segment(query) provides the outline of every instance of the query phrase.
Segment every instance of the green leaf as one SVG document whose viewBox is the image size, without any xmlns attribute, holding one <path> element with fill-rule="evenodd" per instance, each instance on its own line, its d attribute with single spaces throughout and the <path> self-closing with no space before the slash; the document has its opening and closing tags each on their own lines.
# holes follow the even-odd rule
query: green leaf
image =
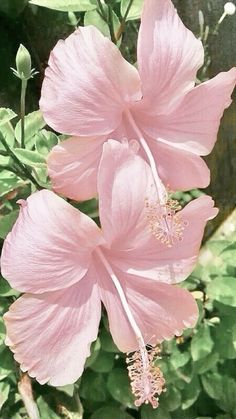
<svg viewBox="0 0 236 419">
<path fill-rule="evenodd" d="M 169 385 L 168 387 L 167 385 L 167 391 L 161 395 L 160 401 L 160 405 L 167 408 L 168 411 L 170 412 L 174 411 L 180 407 L 181 403 L 181 394 L 179 390 L 173 386 Z"/>
<path fill-rule="evenodd" d="M 206 324 L 202 324 L 204 325 L 201 325 L 196 334 L 193 338 L 191 342 L 191 352 L 193 360 L 196 361 L 208 355 L 212 351 L 214 344 L 213 340 L 212 340 L 210 332 L 210 327 Z"/>
<path fill-rule="evenodd" d="M 93 10 L 85 13 L 84 20 L 84 24 L 85 26 L 92 25 L 96 26 L 101 32 L 104 35 L 110 38 L 110 32 L 108 24 L 106 23 L 97 10 Z M 114 30 L 115 34 L 117 32 L 120 25 L 119 19 L 118 18 L 114 11 L 112 11 L 112 18 Z M 107 5 L 104 4 L 103 6 L 105 14 L 106 14 L 106 20 L 108 16 L 108 9 Z"/>
<path fill-rule="evenodd" d="M 24 182 L 14 174 L 13 173 L 6 170 L 2 170 L 0 174 L 0 197 L 1 197 L 10 192 L 14 190 L 18 187 L 24 184 Z"/>
<path fill-rule="evenodd" d="M 157 410 L 155 410 L 149 405 L 143 405 L 141 409 L 141 419 L 171 419 L 171 416 L 169 412 L 164 408 L 160 405 Z"/>
<path fill-rule="evenodd" d="M 214 373 L 215 374 L 210 374 L 206 376 L 202 376 L 202 383 L 204 388 L 208 395 L 217 401 L 217 405 L 223 410 L 228 413 L 231 413 L 234 418 L 236 414 L 235 393 L 236 395 L 236 383 L 234 378 L 225 375 L 221 375 Z"/>
<path fill-rule="evenodd" d="M 92 10 L 96 8 L 96 2 L 95 2 L 91 0 L 32 0 L 28 3 L 33 4 L 39 6 L 46 7 L 50 9 L 67 12 L 80 12 L 85 11 Z"/>
<path fill-rule="evenodd" d="M 134 399 L 134 398 L 131 392 L 129 379 L 128 376 L 126 369 L 116 368 L 114 370 L 109 373 L 108 377 L 107 386 L 108 390 L 114 399 L 121 403 L 125 406 L 130 408 L 133 407 Z"/>
<path fill-rule="evenodd" d="M 94 412 L 90 417 L 90 419 L 132 419 L 133 417 L 119 408 L 115 406 L 112 405 L 110 406 L 103 407 Z"/>
<path fill-rule="evenodd" d="M 6 331 L 4 323 L 2 318 L 0 316 L 0 346 L 2 345 L 5 339 L 6 333 Z"/>
<path fill-rule="evenodd" d="M 0 11 L 4 13 L 10 17 L 14 17 L 21 13 L 28 1 L 29 0 L 1 0 L 0 5 Z"/>
<path fill-rule="evenodd" d="M 210 298 L 229 306 L 236 307 L 236 278 L 230 277 L 218 277 L 212 281 L 208 284 L 207 289 L 207 294 Z"/>
<path fill-rule="evenodd" d="M 4 151 L 5 152 L 6 150 L 1 140 L 1 136 L 3 136 L 8 145 L 11 147 L 14 145 L 15 139 L 14 130 L 12 126 L 11 122 L 8 122 L 3 125 L 0 126 L 0 151 Z M 10 157 L 8 156 L 4 156 L 0 155 L 0 164 L 2 165 L 6 165 L 10 164 Z"/>
<path fill-rule="evenodd" d="M 221 254 L 221 257 L 224 263 L 232 266 L 236 267 L 236 242 L 233 242 L 235 243 L 229 245 L 229 246 L 225 248 Z"/>
<path fill-rule="evenodd" d="M 71 397 L 73 396 L 74 392 L 74 384 L 67 384 L 69 385 L 62 386 L 58 386 L 57 389 L 62 392 L 70 396 Z"/>
<path fill-rule="evenodd" d="M 7 281 L 1 275 L 0 278 L 0 296 L 6 296 L 4 297 L 11 296 L 18 296 L 20 293 L 17 291 L 11 288 Z"/>
<path fill-rule="evenodd" d="M 236 326 L 234 321 L 232 321 L 233 317 L 223 317 L 221 320 L 220 324 L 216 325 L 213 329 L 213 334 L 217 350 L 221 357 L 225 359 L 235 359 L 236 357 Z"/>
<path fill-rule="evenodd" d="M 6 235 L 9 233 L 13 226 L 18 216 L 19 212 L 19 210 L 15 210 L 4 216 L 0 215 L 0 238 L 5 239 Z"/>
<path fill-rule="evenodd" d="M 5 347 L 1 353 L 0 355 L 1 359 L 0 378 L 0 380 L 2 380 L 11 374 L 13 369 L 14 369 L 14 361 L 11 353 L 8 348 Z M 1 395 L 1 391 L 0 393 Z"/>
<path fill-rule="evenodd" d="M 190 355 L 189 352 L 180 352 L 177 346 L 175 346 L 171 354 L 170 361 L 171 365 L 176 369 L 180 368 L 187 364 L 190 359 Z"/>
<path fill-rule="evenodd" d="M 32 140 L 36 133 L 43 128 L 46 124 L 43 118 L 42 114 L 40 110 L 38 110 L 28 114 L 25 118 L 25 144 L 27 148 L 31 148 L 33 144 L 32 145 Z M 19 144 L 20 144 L 21 140 L 21 121 L 18 121 L 15 128 L 15 136 Z"/>
<path fill-rule="evenodd" d="M 201 380 L 205 391 L 211 398 L 215 399 L 219 399 L 222 392 L 222 377 L 217 373 L 209 373 L 209 374 L 201 376 Z"/>
<path fill-rule="evenodd" d="M 114 354 L 101 351 L 100 351 L 95 361 L 95 362 L 92 363 L 91 368 L 93 370 L 97 372 L 105 373 L 111 371 L 114 365 Z"/>
<path fill-rule="evenodd" d="M 215 367 L 215 366 L 219 360 L 219 354 L 214 352 L 212 353 L 201 359 L 200 359 L 194 363 L 194 369 L 197 374 L 201 374 L 205 373 Z M 218 351 L 218 346 L 217 349 Z"/>
<path fill-rule="evenodd" d="M 45 158 L 40 154 L 36 151 L 33 151 L 19 148 L 15 148 L 13 151 L 17 158 L 24 164 L 35 167 L 44 167 L 46 164 Z"/>
<path fill-rule="evenodd" d="M 8 383 L 4 382 L 0 382 L 0 411 L 2 407 L 5 402 L 7 401 L 10 390 L 10 385 Z"/>
<path fill-rule="evenodd" d="M 144 0 L 133 0 L 133 2 L 129 10 L 129 12 L 126 18 L 127 22 L 129 20 L 134 20 L 140 18 Z M 121 0 L 121 14 L 124 18 L 124 16 L 130 3 L 130 0 Z"/>
<path fill-rule="evenodd" d="M 193 379 L 185 388 L 182 393 L 182 409 L 185 410 L 187 409 L 194 404 L 197 399 L 199 395 L 201 390 L 199 380 L 197 376 L 195 375 L 193 378 Z"/>
<path fill-rule="evenodd" d="M 54 146 L 58 144 L 58 138 L 56 134 L 50 131 L 44 129 L 40 131 L 35 135 L 35 144 L 37 152 L 45 156 L 47 156 L 49 152 L 53 147 Z"/>
<path fill-rule="evenodd" d="M 87 358 L 86 362 L 85 367 L 90 367 L 95 361 L 98 356 L 99 352 L 101 348 L 100 338 L 99 338 L 94 342 L 92 343 L 91 348 L 91 353 L 89 357 Z"/>
<path fill-rule="evenodd" d="M 80 396 L 87 400 L 96 402 L 100 402 L 104 403 L 106 401 L 108 393 L 107 392 L 105 379 L 103 375 L 99 373 L 96 373 L 88 369 L 87 369 L 83 375 L 81 380 L 80 389 Z"/>
<path fill-rule="evenodd" d="M 46 402 L 41 395 L 37 400 L 37 405 L 39 409 L 40 413 L 40 417 L 42 418 L 53 419 L 60 419 L 61 416 L 57 415 Z"/>
<path fill-rule="evenodd" d="M 8 108 L 0 108 L 0 126 L 4 125 L 12 119 L 16 117 L 17 115 L 14 111 Z"/>
<path fill-rule="evenodd" d="M 99 334 L 100 337 L 102 350 L 107 352 L 111 352 L 115 353 L 119 352 L 119 351 L 117 347 L 114 343 L 112 339 L 111 335 L 104 327 Z"/>
</svg>

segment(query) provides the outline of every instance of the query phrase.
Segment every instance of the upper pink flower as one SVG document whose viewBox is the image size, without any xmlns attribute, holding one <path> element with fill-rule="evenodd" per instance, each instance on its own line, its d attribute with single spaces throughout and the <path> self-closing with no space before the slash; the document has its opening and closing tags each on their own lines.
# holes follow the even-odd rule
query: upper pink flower
<svg viewBox="0 0 236 419">
<path fill-rule="evenodd" d="M 93 197 L 97 190 L 97 173 L 102 151 L 102 145 L 108 138 L 119 139 L 125 137 L 139 140 L 142 146 L 140 152 L 152 165 L 152 170 L 173 190 L 186 190 L 197 187 L 206 187 L 209 183 L 209 171 L 201 156 L 209 154 L 215 143 L 220 120 L 224 110 L 231 102 L 230 97 L 236 81 L 236 67 L 194 88 L 197 70 L 202 66 L 204 57 L 203 45 L 183 24 L 179 18 L 171 0 L 145 0 L 139 33 L 137 50 L 138 70 L 124 59 L 115 45 L 94 27 L 81 27 L 64 41 L 59 41 L 51 53 L 42 88 L 40 106 L 47 123 L 56 130 L 76 137 L 59 144 L 53 150 L 48 161 L 48 168 L 55 190 L 71 198 L 81 200 Z M 155 170 L 153 160 L 157 166 Z"/>
<path fill-rule="evenodd" d="M 96 339 L 101 315 L 101 300 L 107 310 L 110 328 L 114 341 L 120 350 L 126 352 L 144 349 L 147 342 L 152 345 L 181 333 L 184 327 L 193 326 L 197 319 L 197 305 L 189 292 L 174 285 L 188 276 L 195 264 L 206 221 L 214 217 L 217 212 L 210 197 L 205 196 L 195 200 L 178 213 L 175 226 L 184 226 L 180 238 L 177 231 L 171 248 L 154 237 L 161 219 L 150 212 L 156 198 L 150 166 L 126 144 L 111 140 L 104 145 L 98 180 L 101 229 L 89 218 L 52 192 L 44 190 L 34 194 L 22 202 L 19 218 L 4 243 L 1 261 L 2 272 L 13 288 L 26 293 L 14 303 L 4 317 L 7 329 L 7 343 L 15 354 L 15 359 L 21 364 L 21 368 L 42 383 L 49 382 L 53 385 L 63 385 L 74 382 L 82 373 L 85 361 L 90 352 L 90 343 Z M 148 199 L 150 206 L 145 205 Z"/>
</svg>

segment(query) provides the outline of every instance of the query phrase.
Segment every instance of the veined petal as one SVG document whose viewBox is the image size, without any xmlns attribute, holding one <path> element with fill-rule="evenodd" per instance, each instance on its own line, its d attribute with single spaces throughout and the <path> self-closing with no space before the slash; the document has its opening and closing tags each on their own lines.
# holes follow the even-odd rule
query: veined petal
<svg viewBox="0 0 236 419">
<path fill-rule="evenodd" d="M 157 165 L 159 174 L 164 184 L 174 191 L 181 190 L 190 190 L 196 188 L 204 188 L 208 186 L 210 182 L 210 171 L 203 159 L 199 156 L 190 152 L 172 146 L 157 140 L 149 140 L 149 145 Z"/>
<path fill-rule="evenodd" d="M 185 327 L 194 327 L 197 320 L 198 314 L 197 304 L 189 292 L 176 286 L 160 283 L 159 284 L 145 278 L 129 275 L 116 271 L 131 311 L 138 326 L 141 331 L 146 344 L 155 345 L 161 342 L 165 339 L 170 339 L 176 335 L 180 335 Z M 138 344 L 123 307 L 117 292 L 111 281 L 103 276 L 103 286 L 101 292 L 101 297 L 107 311 L 108 315 L 110 329 L 114 342 L 121 351 L 126 352 L 131 352 L 139 349 Z"/>
<path fill-rule="evenodd" d="M 116 46 L 107 38 L 102 35 L 99 30 L 92 26 L 81 27 L 77 30 L 64 41 L 59 41 L 51 53 L 42 88 L 42 94 L 40 102 L 40 107 L 47 123 L 57 131 L 78 136 L 90 136 L 107 134 L 114 130 L 120 123 L 123 109 L 126 103 L 132 100 L 137 100 L 141 98 L 140 81 L 137 70 L 124 59 Z"/>
<path fill-rule="evenodd" d="M 150 168 L 144 160 L 133 151 L 132 147 L 132 143 L 123 142 L 123 143 L 113 140 L 109 140 L 103 147 L 102 157 L 99 168 L 98 177 L 99 209 L 101 224 L 103 229 L 104 235 L 109 243 L 116 248 L 120 246 L 123 248 L 132 246 L 132 240 L 138 241 L 138 233 L 143 231 L 144 220 L 143 215 L 145 207 L 145 199 L 152 189 L 155 195 L 155 189 Z"/>
<path fill-rule="evenodd" d="M 186 279 L 193 269 L 197 260 L 206 222 L 216 216 L 218 211 L 214 206 L 214 201 L 208 196 L 203 196 L 188 204 L 185 208 L 178 213 L 180 221 L 184 225 L 182 234 L 181 241 L 176 240 L 171 248 L 157 239 L 150 233 L 151 225 L 146 225 L 146 241 L 140 242 L 137 240 L 136 248 L 124 250 L 116 249 L 111 249 L 110 254 L 110 259 L 111 263 L 124 272 L 130 274 L 153 279 L 158 282 L 169 283 L 177 283 Z M 155 224 L 155 219 L 151 221 Z"/>
<path fill-rule="evenodd" d="M 144 115 L 143 117 L 140 115 L 143 130 L 150 136 L 154 138 L 158 138 L 165 143 L 186 151 L 199 155 L 206 155 L 210 153 L 216 141 L 221 118 L 225 109 L 231 104 L 231 95 L 236 83 L 236 67 L 226 72 L 222 72 L 212 79 L 196 87 L 187 93 L 179 105 L 171 114 L 158 116 L 157 117 Z"/>
<path fill-rule="evenodd" d="M 164 113 L 169 112 L 178 101 L 180 96 L 193 87 L 197 71 L 202 66 L 204 59 L 204 52 L 202 44 L 182 23 L 177 13 L 171 0 L 145 0 L 144 5 L 138 39 L 138 57 L 139 71 L 142 83 L 142 88 L 144 103 L 146 102 L 146 109 L 151 113 Z"/>
<path fill-rule="evenodd" d="M 97 286 L 91 278 L 86 276 L 78 283 L 69 288 L 52 293 L 43 294 L 39 296 L 26 294 L 15 302 L 4 316 L 7 332 L 6 343 L 14 353 L 15 360 L 20 363 L 22 371 L 27 371 L 31 377 L 35 377 L 40 384 L 47 383 L 56 386 L 61 386 L 73 383 L 80 377 L 83 371 L 86 358 L 90 355 L 90 343 L 96 341 L 101 314 L 101 306 Z"/>
<path fill-rule="evenodd" d="M 91 258 L 91 253 L 95 247 L 103 241 L 101 230 L 89 217 L 77 210 L 61 198 L 49 191 L 43 190 L 32 195 L 25 201 L 21 203 L 20 214 L 12 230 L 8 235 L 4 243 L 1 260 L 2 273 L 10 283 L 12 287 L 22 292 L 42 293 L 60 289 L 66 288 L 80 280 L 88 270 Z"/>
<path fill-rule="evenodd" d="M 53 189 L 58 193 L 75 200 L 87 200 L 92 198 L 97 195 L 97 174 L 102 152 L 102 145 L 106 138 L 107 137 L 92 137 L 88 138 L 84 137 L 74 137 L 62 142 L 54 147 L 49 155 L 47 163 L 48 167 L 48 173 L 52 181 Z"/>
</svg>

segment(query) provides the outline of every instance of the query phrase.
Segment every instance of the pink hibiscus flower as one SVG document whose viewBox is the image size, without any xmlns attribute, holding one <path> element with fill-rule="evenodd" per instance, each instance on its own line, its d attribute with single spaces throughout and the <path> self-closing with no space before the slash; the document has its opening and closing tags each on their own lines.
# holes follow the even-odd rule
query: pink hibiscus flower
<svg viewBox="0 0 236 419">
<path fill-rule="evenodd" d="M 137 50 L 138 70 L 124 59 L 115 45 L 94 27 L 81 27 L 64 41 L 59 41 L 51 53 L 43 84 L 40 106 L 47 123 L 57 131 L 75 136 L 55 147 L 48 159 L 48 171 L 56 191 L 73 199 L 80 200 L 88 199 L 94 196 L 97 190 L 97 174 L 104 141 L 110 138 L 119 140 L 124 137 L 138 140 L 141 145 L 140 152 L 151 164 L 154 177 L 158 189 L 159 178 L 173 190 L 186 190 L 197 187 L 206 187 L 209 183 L 210 175 L 207 167 L 201 156 L 210 153 L 215 143 L 220 120 L 224 110 L 231 102 L 230 96 L 236 81 L 236 68 L 221 73 L 211 80 L 194 87 L 197 70 L 203 65 L 204 53 L 202 44 L 183 24 L 170 0 L 145 0 L 139 33 Z"/>
<path fill-rule="evenodd" d="M 26 293 L 15 302 L 4 316 L 7 330 L 7 341 L 23 371 L 27 371 L 42 384 L 47 382 L 57 386 L 75 382 L 82 373 L 86 358 L 90 353 L 90 344 L 96 339 L 101 315 L 101 300 L 107 311 L 111 333 L 118 348 L 124 352 L 138 352 L 129 359 L 134 362 L 129 368 L 133 389 L 137 398 L 136 405 L 149 401 L 156 408 L 164 383 L 161 373 L 153 364 L 154 352 L 148 353 L 145 344 L 153 345 L 182 333 L 183 328 L 194 326 L 198 315 L 197 305 L 189 292 L 173 285 L 183 280 L 190 274 L 196 261 L 206 221 L 214 217 L 217 212 L 210 197 L 206 196 L 197 199 L 189 204 L 172 219 L 173 246 L 169 247 L 155 236 L 160 235 L 161 223 L 160 216 L 154 216 L 156 193 L 150 168 L 146 162 L 134 152 L 130 145 L 111 140 L 104 145 L 98 180 L 101 229 L 87 216 L 76 209 L 52 192 L 45 190 L 33 194 L 26 201 L 22 201 L 19 218 L 4 242 L 1 261 L 2 272 L 13 288 Z"/>
</svg>

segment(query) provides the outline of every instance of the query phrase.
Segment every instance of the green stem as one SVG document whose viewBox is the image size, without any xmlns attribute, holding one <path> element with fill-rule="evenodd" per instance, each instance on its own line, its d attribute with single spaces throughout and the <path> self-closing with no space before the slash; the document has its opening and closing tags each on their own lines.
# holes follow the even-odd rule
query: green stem
<svg viewBox="0 0 236 419">
<path fill-rule="evenodd" d="M 100 12 L 101 16 L 106 23 L 107 23 L 107 19 L 105 11 L 102 4 L 101 0 L 97 0 L 98 5 Z"/>
<path fill-rule="evenodd" d="M 118 43 L 117 42 L 117 39 L 114 32 L 113 18 L 112 9 L 112 8 L 109 4 L 108 6 L 108 23 L 111 39 L 114 44 Z"/>
<path fill-rule="evenodd" d="M 20 109 L 21 107 L 21 148 L 25 148 L 25 110 L 25 100 L 27 85 L 27 80 L 22 79 L 21 88 Z"/>
<path fill-rule="evenodd" d="M 119 40 L 121 36 L 124 31 L 126 20 L 132 5 L 134 0 L 130 0 L 125 13 L 122 19 L 116 35 L 116 39 L 117 41 Z"/>
<path fill-rule="evenodd" d="M 98 6 L 98 11 L 100 15 L 106 24 L 108 25 L 112 42 L 116 44 L 117 40 L 114 32 L 113 19 L 112 13 L 112 9 L 111 5 L 108 5 L 108 16 L 107 16 L 102 3 L 101 0 L 97 0 Z"/>
<path fill-rule="evenodd" d="M 43 189 L 42 188 L 35 178 L 34 178 L 30 172 L 27 167 L 24 166 L 16 156 L 7 143 L 4 137 L 2 136 L 1 135 L 1 140 L 4 147 L 8 153 L 9 156 L 12 157 L 13 160 L 24 174 L 36 187 L 39 190 Z"/>
</svg>

